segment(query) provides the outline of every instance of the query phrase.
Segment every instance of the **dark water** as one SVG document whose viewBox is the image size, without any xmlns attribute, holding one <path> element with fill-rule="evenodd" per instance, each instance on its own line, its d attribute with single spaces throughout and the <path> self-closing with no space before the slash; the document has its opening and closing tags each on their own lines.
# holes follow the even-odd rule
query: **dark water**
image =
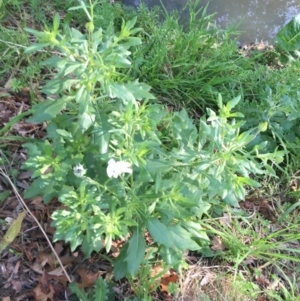
<svg viewBox="0 0 300 301">
<path fill-rule="evenodd" d="M 210 0 L 212 1 L 204 0 L 200 3 L 206 5 L 209 1 L 208 14 L 216 13 L 215 20 L 223 27 L 232 23 L 242 22 L 238 29 L 243 32 L 238 40 L 242 43 L 246 43 L 263 40 L 272 43 L 275 35 L 281 27 L 290 21 L 295 16 L 300 13 L 300 0 Z M 181 10 L 186 4 L 188 0 L 160 0 L 164 5 L 169 11 L 175 10 Z M 161 4 L 159 0 L 142 0 L 147 6 L 151 7 Z M 124 3 L 138 6 L 140 0 L 124 0 Z"/>
</svg>

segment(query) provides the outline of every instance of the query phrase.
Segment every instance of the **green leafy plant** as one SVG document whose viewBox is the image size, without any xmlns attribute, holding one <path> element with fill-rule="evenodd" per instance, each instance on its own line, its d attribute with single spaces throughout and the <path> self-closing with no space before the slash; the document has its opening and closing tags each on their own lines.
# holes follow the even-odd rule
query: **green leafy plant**
<svg viewBox="0 0 300 301">
<path fill-rule="evenodd" d="M 106 282 L 103 278 L 99 277 L 96 282 L 93 288 L 87 293 L 84 290 L 80 289 L 76 283 L 71 283 L 70 286 L 71 291 L 79 298 L 76 300 L 87 301 L 109 301 L 114 300 L 114 294 L 111 287 L 110 286 L 107 281 Z M 70 299 L 74 301 L 74 297 L 70 297 L 73 299 Z"/>
<path fill-rule="evenodd" d="M 50 120 L 62 110 L 67 109 L 77 113 L 78 122 L 81 128 L 85 130 L 89 128 L 94 121 L 96 115 L 94 103 L 101 102 L 106 98 L 115 99 L 122 103 L 116 105 L 125 105 L 129 102 L 134 102 L 138 99 L 148 99 L 154 97 L 147 91 L 151 88 L 144 84 L 140 84 L 137 80 L 130 82 L 125 82 L 127 77 L 124 71 L 130 67 L 130 62 L 128 58 L 131 53 L 127 50 L 132 46 L 137 45 L 141 43 L 140 39 L 131 36 L 141 30 L 137 28 L 133 29 L 135 19 L 123 24 L 119 35 L 115 35 L 112 23 L 104 33 L 102 27 L 94 31 L 94 27 L 93 18 L 94 14 L 93 9 L 97 2 L 90 3 L 90 14 L 87 10 L 86 4 L 82 1 L 80 7 L 86 11 L 89 21 L 86 25 L 87 33 L 84 34 L 73 28 L 66 27 L 64 36 L 58 33 L 59 25 L 59 16 L 55 15 L 53 22 L 53 28 L 42 32 L 31 29 L 26 30 L 35 35 L 39 39 L 39 43 L 33 45 L 26 50 L 27 53 L 49 46 L 58 48 L 62 54 L 62 56 L 53 57 L 42 63 L 47 66 L 56 67 L 57 71 L 55 78 L 47 83 L 44 88 L 45 94 L 65 94 L 54 101 L 50 99 L 38 104 L 35 108 L 35 113 L 31 121 L 39 122 Z"/>
<path fill-rule="evenodd" d="M 245 148 L 261 130 L 257 126 L 242 133 L 240 129 L 244 122 L 242 113 L 232 111 L 241 99 L 237 97 L 224 104 L 220 94 L 217 100 L 219 113 L 207 108 L 207 114 L 196 123 L 185 110 L 171 114 L 163 105 L 154 102 L 149 86 L 130 78 L 131 54 L 129 50 L 139 46 L 142 40 L 134 35 L 142 30 L 133 28 L 136 20 L 123 22 L 119 33 L 115 33 L 112 23 L 105 29 L 95 27 L 93 20 L 96 2 L 87 4 L 80 0 L 80 6 L 71 9 L 84 9 L 88 19 L 84 33 L 65 25 L 63 34 L 59 29 L 59 17 L 55 15 L 52 28 L 42 32 L 26 29 L 38 38 L 38 43 L 29 47 L 26 51 L 31 52 L 47 47 L 54 49 L 60 53 L 42 63 L 55 72 L 43 89 L 48 99 L 35 105 L 30 120 L 36 122 L 48 121 L 47 136 L 44 141 L 24 144 L 29 156 L 23 167 L 32 172 L 33 183 L 24 195 L 27 199 L 41 194 L 46 203 L 57 197 L 62 206 L 52 214 L 53 226 L 57 229 L 53 240 L 64 240 L 70 243 L 72 251 L 80 246 L 87 257 L 94 251 L 98 252 L 104 248 L 109 252 L 115 238 L 127 241 L 114 263 L 115 280 L 127 275 L 134 276 L 145 261 L 146 242 L 144 236 L 147 230 L 154 241 L 150 245 L 156 247 L 156 253 L 167 265 L 180 269 L 183 261 L 183 250 L 201 250 L 210 243 L 206 231 L 199 222 L 206 213 L 217 214 L 221 212 L 223 203 L 238 207 L 238 200 L 243 199 L 246 193 L 245 186 L 259 187 L 259 183 L 252 179 L 252 175 L 276 175 L 271 165 L 282 160 L 282 152 L 258 154 L 263 145 L 257 145 L 249 152 Z"/>
<path fill-rule="evenodd" d="M 277 83 L 274 89 L 266 87 L 264 98 L 259 102 L 243 102 L 242 107 L 238 108 L 247 116 L 247 120 L 243 128 L 243 130 L 251 128 L 259 123 L 265 125 L 265 127 L 248 146 L 250 148 L 259 143 L 265 143 L 265 152 L 273 151 L 279 147 L 285 150 L 287 155 L 285 163 L 288 164 L 292 161 L 294 156 L 298 156 L 300 134 L 298 129 L 299 127 L 299 106 L 300 94 L 296 87 L 287 84 Z"/>
<path fill-rule="evenodd" d="M 280 54 L 280 58 L 281 62 L 285 63 L 290 62 L 300 57 L 300 14 L 295 17 L 278 32 L 275 39 L 276 45 L 276 49 Z"/>
</svg>

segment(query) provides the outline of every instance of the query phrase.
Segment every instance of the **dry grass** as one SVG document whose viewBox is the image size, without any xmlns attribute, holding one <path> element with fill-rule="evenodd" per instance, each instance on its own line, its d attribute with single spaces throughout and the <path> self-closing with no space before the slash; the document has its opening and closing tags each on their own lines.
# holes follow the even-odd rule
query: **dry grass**
<svg viewBox="0 0 300 301">
<path fill-rule="evenodd" d="M 179 301 L 251 301 L 255 300 L 250 291 L 247 291 L 247 287 L 244 285 L 248 282 L 240 276 L 234 281 L 234 275 L 232 267 L 223 265 L 217 266 L 207 266 L 205 261 L 200 261 L 193 265 L 190 265 L 188 271 L 185 272 L 180 283 L 180 287 L 174 300 Z"/>
</svg>

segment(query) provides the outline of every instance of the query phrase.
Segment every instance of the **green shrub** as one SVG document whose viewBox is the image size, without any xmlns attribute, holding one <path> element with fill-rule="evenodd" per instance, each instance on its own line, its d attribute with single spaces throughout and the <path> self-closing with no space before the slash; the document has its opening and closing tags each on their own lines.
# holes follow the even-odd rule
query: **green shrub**
<svg viewBox="0 0 300 301">
<path fill-rule="evenodd" d="M 200 250 L 210 242 L 207 235 L 199 222 L 205 214 L 220 211 L 223 203 L 236 207 L 246 193 L 245 186 L 259 187 L 259 183 L 252 179 L 252 175 L 275 174 L 271 166 L 282 159 L 282 152 L 259 155 L 259 150 L 264 145 L 257 145 L 249 152 L 244 149 L 263 129 L 264 124 L 241 133 L 243 114 L 233 111 L 241 97 L 234 98 L 224 105 L 220 94 L 217 98 L 218 114 L 207 108 L 207 115 L 196 122 L 183 110 L 171 113 L 161 104 L 156 103 L 148 85 L 130 79 L 127 72 L 131 69 L 130 49 L 141 44 L 140 38 L 133 36 L 141 30 L 134 27 L 135 19 L 123 23 L 120 32 L 116 34 L 111 24 L 107 29 L 97 28 L 93 21 L 94 5 L 91 1 L 89 5 L 80 0 L 80 8 L 85 11 L 88 19 L 85 34 L 66 25 L 62 34 L 59 29 L 59 17 L 55 15 L 52 28 L 42 32 L 26 29 L 38 38 L 38 43 L 28 47 L 27 52 L 37 51 L 46 47 L 54 48 L 58 54 L 42 63 L 55 71 L 43 89 L 48 99 L 35 105 L 33 115 L 30 120 L 36 122 L 48 121 L 47 136 L 44 141 L 24 144 L 29 156 L 23 167 L 32 172 L 33 183 L 24 195 L 27 199 L 41 194 L 46 203 L 57 197 L 63 206 L 52 214 L 55 231 L 54 240 L 64 240 L 70 243 L 72 251 L 80 246 L 86 256 L 105 248 L 109 253 L 114 239 L 127 240 L 114 264 L 115 279 L 119 279 L 127 275 L 135 275 L 144 259 L 146 249 L 145 232 L 150 232 L 157 255 L 174 268 L 180 268 L 184 250 Z"/>
</svg>

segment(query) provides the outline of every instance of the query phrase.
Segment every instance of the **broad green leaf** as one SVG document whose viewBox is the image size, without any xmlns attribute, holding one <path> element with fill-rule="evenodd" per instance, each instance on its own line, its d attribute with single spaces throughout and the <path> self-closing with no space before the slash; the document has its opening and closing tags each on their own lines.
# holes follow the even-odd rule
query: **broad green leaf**
<svg viewBox="0 0 300 301">
<path fill-rule="evenodd" d="M 154 218 L 151 218 L 148 222 L 147 220 L 146 226 L 152 237 L 154 241 L 165 246 L 170 248 L 174 247 L 173 240 L 170 232 L 166 226 L 158 220 Z"/>
<path fill-rule="evenodd" d="M 113 300 L 109 298 L 110 293 L 108 284 L 107 283 L 102 277 L 99 277 L 96 282 L 94 288 L 93 301 L 108 301 Z"/>
<path fill-rule="evenodd" d="M 99 147 L 100 154 L 105 154 L 108 152 L 110 140 L 111 135 L 109 131 L 112 129 L 112 125 L 109 123 L 109 119 L 107 114 L 101 110 L 97 115 L 96 118 L 97 126 L 96 124 L 97 131 L 95 131 L 95 138 L 97 143 Z"/>
<path fill-rule="evenodd" d="M 258 128 L 260 132 L 265 132 L 267 130 L 268 126 L 268 122 L 261 122 L 260 124 L 259 122 Z"/>
<path fill-rule="evenodd" d="M 198 222 L 194 222 L 190 221 L 191 222 L 186 222 L 181 225 L 188 231 L 188 232 L 191 237 L 194 237 L 200 239 L 203 243 L 204 244 L 210 244 L 210 240 L 207 234 L 207 232 L 205 228 Z"/>
<path fill-rule="evenodd" d="M 133 28 L 136 23 L 137 19 L 137 17 L 134 17 L 134 18 L 126 22 L 125 26 L 127 30 L 129 30 Z"/>
<path fill-rule="evenodd" d="M 241 96 L 238 96 L 228 102 L 226 105 L 226 108 L 230 111 L 238 104 L 241 98 Z"/>
<path fill-rule="evenodd" d="M 75 100 L 78 103 L 80 103 L 82 98 L 86 98 L 85 97 L 87 94 L 86 86 L 85 85 L 81 85 L 79 89 L 77 90 Z"/>
<path fill-rule="evenodd" d="M 68 64 L 63 71 L 63 75 L 66 76 L 71 73 L 75 71 L 76 69 L 80 69 L 81 72 L 82 70 L 85 66 L 86 65 L 81 62 L 80 63 L 76 62 L 72 62 L 68 61 Z"/>
<path fill-rule="evenodd" d="M 299 14 L 294 18 L 287 24 L 277 33 L 275 41 L 277 42 L 280 47 L 281 48 L 286 51 L 292 51 L 299 50 L 300 48 L 300 14 Z"/>
<path fill-rule="evenodd" d="M 236 197 L 233 193 L 228 193 L 225 197 L 224 199 L 225 203 L 231 206 L 232 207 L 239 207 L 239 205 L 238 201 Z"/>
<path fill-rule="evenodd" d="M 27 213 L 23 212 L 19 214 L 16 220 L 12 223 L 4 236 L 0 241 L 0 252 L 1 252 L 7 248 L 14 240 L 18 235 L 20 233 L 22 222 L 26 215 L 26 214 Z"/>
<path fill-rule="evenodd" d="M 81 129 L 85 131 L 94 123 L 95 119 L 95 115 L 87 112 L 82 113 L 84 114 L 79 115 L 78 122 L 79 125 Z"/>
<path fill-rule="evenodd" d="M 69 284 L 69 286 L 72 292 L 76 294 L 76 296 L 80 299 L 78 300 L 85 301 L 90 301 L 89 297 L 88 296 L 84 291 L 85 290 L 83 290 L 79 288 L 77 283 L 73 282 Z"/>
<path fill-rule="evenodd" d="M 85 236 L 82 243 L 82 250 L 85 256 L 85 258 L 88 258 L 91 254 L 93 251 L 98 252 L 103 248 L 102 237 L 98 235 L 97 237 L 94 232 L 95 231 L 91 231 L 88 228 L 87 231 L 90 231 L 90 235 L 91 238 L 88 242 L 88 236 Z"/>
<path fill-rule="evenodd" d="M 241 146 L 245 146 L 247 145 L 255 138 L 255 134 L 253 134 L 255 130 L 256 129 L 251 129 L 242 133 L 237 137 L 236 142 L 240 144 L 240 148 Z"/>
<path fill-rule="evenodd" d="M 73 137 L 70 132 L 67 131 L 62 129 L 56 129 L 56 132 L 61 136 L 65 138 L 67 138 L 67 140 L 72 142 L 74 140 Z"/>
<path fill-rule="evenodd" d="M 33 116 L 28 119 L 28 122 L 36 122 L 41 123 L 45 121 L 51 120 L 53 118 L 58 114 L 66 107 L 66 102 L 62 99 L 58 99 L 60 100 L 46 100 L 34 106 L 34 110 Z"/>
<path fill-rule="evenodd" d="M 127 251 L 129 246 L 128 242 L 125 246 L 123 246 L 119 255 L 114 262 L 114 277 L 116 281 L 117 281 L 124 277 L 128 272 L 128 268 L 126 259 L 127 255 Z"/>
<path fill-rule="evenodd" d="M 159 173 L 159 172 L 164 173 L 168 172 L 169 170 L 173 168 L 173 166 L 172 162 L 169 162 L 165 160 L 164 161 L 160 160 L 152 160 L 148 159 L 146 163 L 146 168 L 148 172 L 152 175 Z"/>
<path fill-rule="evenodd" d="M 171 232 L 171 237 L 172 235 L 174 245 L 179 249 L 183 251 L 190 250 L 196 250 L 200 249 L 199 245 L 191 239 L 190 234 L 189 232 L 184 229 L 179 225 L 175 225 L 173 226 L 169 226 L 167 227 L 170 232 Z"/>
<path fill-rule="evenodd" d="M 168 248 L 162 245 L 159 249 L 159 253 L 164 263 L 170 266 L 175 269 L 182 269 L 183 257 L 183 252 L 180 250 L 176 248 Z"/>
<path fill-rule="evenodd" d="M 114 65 L 115 68 L 129 68 L 131 64 L 130 60 L 129 60 L 123 55 L 114 53 L 105 57 L 105 63 L 108 64 Z"/>
<path fill-rule="evenodd" d="M 123 100 L 126 104 L 129 102 L 136 104 L 136 100 L 131 91 L 127 89 L 127 87 L 123 84 L 113 83 L 109 85 L 108 84 L 108 89 L 109 95 L 112 99 L 117 98 Z"/>
<path fill-rule="evenodd" d="M 9 196 L 11 192 L 9 191 L 4 191 L 0 193 L 0 203 L 6 200 L 8 196 Z"/>
<path fill-rule="evenodd" d="M 79 91 L 82 92 L 80 97 L 79 99 L 77 95 L 76 98 L 76 102 L 80 103 L 79 104 L 79 115 L 86 113 L 88 111 L 91 104 L 91 96 L 89 92 L 85 89 L 83 91 Z"/>
<path fill-rule="evenodd" d="M 137 228 L 133 231 L 133 234 L 128 243 L 129 245 L 127 251 L 127 255 L 126 259 L 127 265 L 127 269 L 130 275 L 133 276 L 135 275 L 138 269 L 144 258 L 146 246 L 145 240 L 143 235 L 141 231 Z"/>
<path fill-rule="evenodd" d="M 108 88 L 109 90 L 109 94 L 111 98 L 115 98 L 116 97 L 126 102 L 131 102 L 135 103 L 135 100 L 150 99 L 155 99 L 155 97 L 150 93 L 149 92 L 151 88 L 151 87 L 143 83 L 139 83 L 136 79 L 136 81 L 123 84 L 114 83 L 110 84 Z"/>
<path fill-rule="evenodd" d="M 122 46 L 130 47 L 135 46 L 142 44 L 142 42 L 140 38 L 136 37 L 130 37 L 128 38 L 127 38 L 125 42 L 122 43 Z"/>
<path fill-rule="evenodd" d="M 42 91 L 48 95 L 53 94 L 57 94 L 61 92 L 64 92 L 69 90 L 78 83 L 78 79 L 68 79 L 54 78 L 53 80 L 46 82 L 47 83 L 43 86 Z M 71 95 L 63 97 L 66 99 L 70 99 L 71 96 L 73 100 L 75 96 L 71 94 Z"/>
</svg>

